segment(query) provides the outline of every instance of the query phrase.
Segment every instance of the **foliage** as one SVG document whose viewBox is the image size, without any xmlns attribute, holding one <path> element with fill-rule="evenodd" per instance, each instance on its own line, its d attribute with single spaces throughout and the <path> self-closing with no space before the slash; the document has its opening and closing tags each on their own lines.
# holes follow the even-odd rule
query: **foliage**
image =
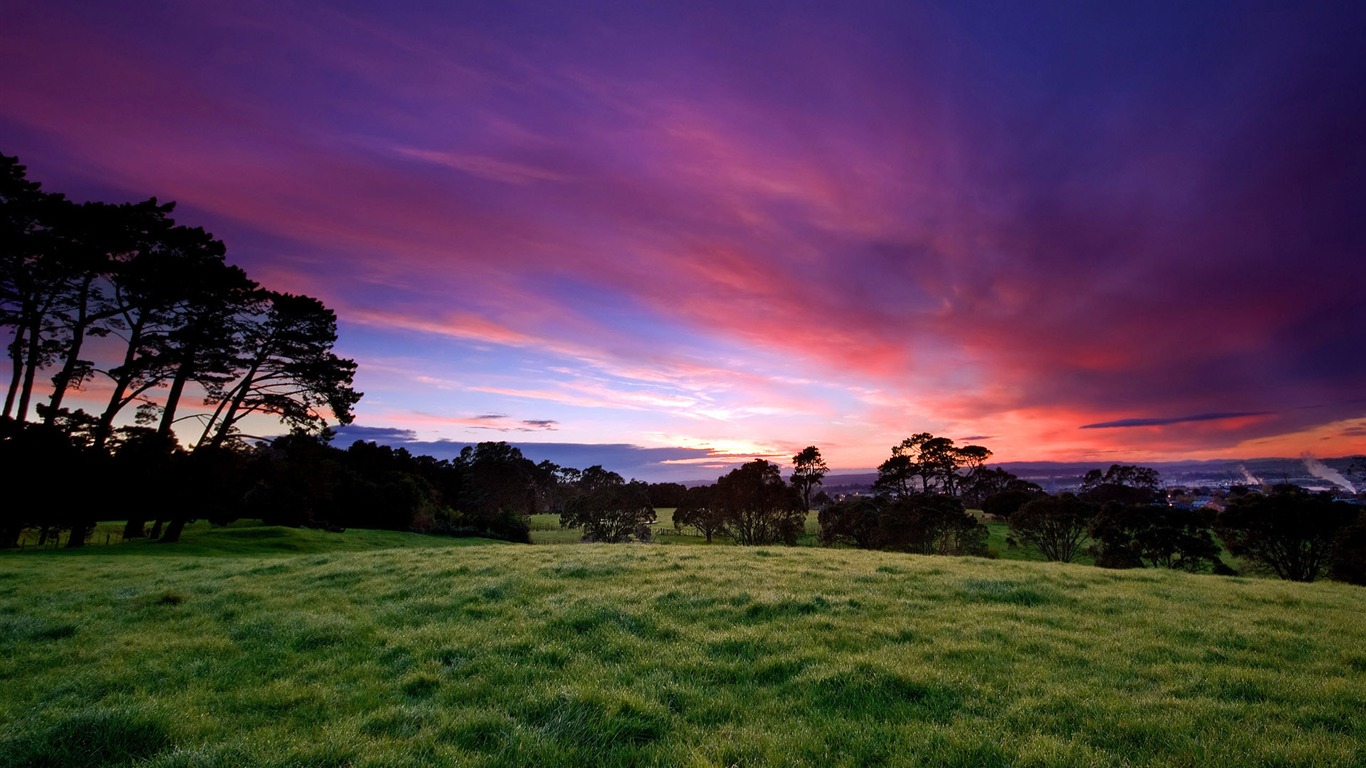
<svg viewBox="0 0 1366 768">
<path fill-rule="evenodd" d="M 1014 494 L 1014 498 L 1030 498 L 1043 494 L 1043 489 L 1037 484 L 1022 479 L 1002 468 L 990 468 L 979 466 L 963 479 L 960 497 L 966 507 L 986 510 L 986 503 L 991 497 L 1006 494 Z M 998 511 L 994 513 L 1006 517 L 1017 508 L 1018 504 L 1001 514 L 1001 509 L 1008 506 L 997 500 Z"/>
<path fill-rule="evenodd" d="M 347 424 L 359 395 L 351 386 L 356 364 L 331 353 L 336 340 L 335 315 L 316 299 L 267 291 L 225 261 L 226 247 L 203 229 L 179 225 L 170 217 L 175 205 L 149 200 L 131 205 L 75 204 L 28 181 L 16 158 L 0 156 L 0 324 L 11 331 L 7 347 L 11 371 L 3 414 L 25 424 L 35 410 L 45 425 L 62 427 L 71 437 L 102 449 L 116 437 L 116 422 L 135 409 L 137 424 L 153 425 L 160 436 L 172 438 L 174 425 L 189 418 L 201 420 L 202 436 L 197 444 L 218 447 L 237 435 L 237 424 L 250 413 L 274 414 L 288 428 L 318 433 L 332 423 Z M 67 394 L 92 379 L 102 379 L 108 400 L 99 414 L 72 413 L 62 406 Z M 182 414 L 185 395 L 196 387 L 206 395 L 211 411 Z M 35 402 L 38 373 L 52 372 L 52 388 L 46 403 Z"/>
<path fill-rule="evenodd" d="M 1165 505 L 1124 504 L 1110 501 L 1092 522 L 1089 533 L 1093 541 L 1092 550 L 1097 566 L 1119 568 L 1150 566 L 1164 567 L 1196 572 L 1212 565 L 1221 566 L 1220 549 L 1212 534 L 1214 514 L 1211 510 L 1187 510 Z"/>
<path fill-rule="evenodd" d="M 1010 529 L 1014 535 L 1036 547 L 1050 561 L 1071 562 L 1080 552 L 1097 509 L 1093 504 L 1068 492 L 1059 496 L 1049 496 L 1036 499 L 1025 504 L 1008 519 Z"/>
<path fill-rule="evenodd" d="M 916 492 L 924 493 L 937 492 L 957 497 L 965 474 L 969 477 L 982 468 L 992 451 L 978 445 L 955 446 L 953 440 L 928 433 L 917 433 L 892 448 L 892 456 L 879 466 L 874 489 L 877 494 L 904 498 Z M 917 478 L 921 484 L 916 488 Z"/>
<path fill-rule="evenodd" d="M 611 543 L 627 541 L 633 538 L 646 542 L 651 536 L 648 525 L 654 521 L 655 513 L 650 503 L 646 484 L 636 481 L 628 483 L 618 474 L 596 465 L 583 471 L 574 492 L 561 515 L 561 526 L 582 528 L 584 541 Z"/>
<path fill-rule="evenodd" d="M 715 502 L 715 486 L 697 486 L 687 490 L 681 502 L 674 511 L 673 520 L 676 529 L 680 529 L 684 526 L 692 526 L 704 536 L 707 543 L 711 543 L 716 535 L 726 535 L 726 511 Z"/>
<path fill-rule="evenodd" d="M 1082 478 L 1081 497 L 1097 504 L 1116 503 L 1128 505 L 1150 504 L 1159 500 L 1161 496 L 1160 475 L 1155 469 L 1131 465 L 1112 465 L 1106 470 L 1092 469 Z"/>
<path fill-rule="evenodd" d="M 778 466 L 760 458 L 742 466 L 719 478 L 715 486 L 712 502 L 722 512 L 726 531 L 739 543 L 745 545 L 759 545 L 781 543 L 794 544 L 804 529 L 806 511 L 797 492 L 783 481 Z"/>
<path fill-rule="evenodd" d="M 850 496 L 822 507 L 818 515 L 820 544 L 827 546 L 846 544 L 865 549 L 879 549 L 881 543 L 878 523 L 882 508 L 886 502 L 881 497 L 861 496 Z"/>
<path fill-rule="evenodd" d="M 1340 531 L 1334 550 L 1330 574 L 1333 579 L 1359 585 L 1366 585 L 1366 511 L 1362 511 L 1357 517 L 1355 522 Z"/>
<path fill-rule="evenodd" d="M 981 504 L 982 511 L 986 514 L 1004 519 L 1008 519 L 1025 504 L 1045 495 L 1041 490 L 1028 490 L 1010 489 L 993 493 L 985 498 Z"/>
<path fill-rule="evenodd" d="M 805 510 L 810 509 L 813 490 L 822 484 L 823 479 L 829 470 L 817 446 L 809 446 L 793 457 L 792 462 L 794 468 L 790 479 L 792 484 L 801 494 Z"/>
<path fill-rule="evenodd" d="M 888 550 L 921 554 L 962 555 L 986 555 L 987 528 L 965 511 L 961 502 L 951 497 L 934 494 L 914 494 L 905 498 L 892 499 L 884 497 L 852 497 L 826 507 L 820 513 L 820 541 L 826 545 L 845 543 L 863 548 Z"/>
<path fill-rule="evenodd" d="M 1271 494 L 1247 494 L 1234 499 L 1216 519 L 1215 529 L 1230 551 L 1260 569 L 1274 573 L 1282 579 L 1297 581 L 1314 581 L 1329 566 L 1338 534 L 1356 520 L 1357 512 L 1351 505 L 1335 501 L 1329 492 L 1312 493 L 1293 486 L 1278 486 Z"/>
</svg>

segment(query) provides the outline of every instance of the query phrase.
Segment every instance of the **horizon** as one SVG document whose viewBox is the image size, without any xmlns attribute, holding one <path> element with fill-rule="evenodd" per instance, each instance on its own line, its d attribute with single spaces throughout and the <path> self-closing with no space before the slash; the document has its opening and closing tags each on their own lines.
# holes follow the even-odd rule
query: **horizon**
<svg viewBox="0 0 1366 768">
<path fill-rule="evenodd" d="M 317 296 L 338 314 L 338 354 L 358 362 L 356 422 L 342 434 L 393 445 L 437 447 L 500 440 L 561 455 L 608 457 L 643 479 L 683 477 L 762 458 L 781 463 L 814 444 L 836 474 L 876 467 L 903 437 L 924 431 L 992 449 L 991 465 L 1039 462 L 1130 464 L 1366 455 L 1366 355 L 1361 293 L 1366 284 L 1366 174 L 1365 5 L 1354 3 L 1052 8 L 873 2 L 834 9 L 715 3 L 605 4 L 593 19 L 554 4 L 336 6 L 324 4 L 112 8 L 66 0 L 14 9 L 0 36 L 0 151 L 18 157 L 33 181 L 77 201 L 175 200 L 177 222 L 206 228 L 227 244 L 228 259 L 274 289 Z M 73 408 L 99 398 L 96 382 L 68 398 Z"/>
</svg>

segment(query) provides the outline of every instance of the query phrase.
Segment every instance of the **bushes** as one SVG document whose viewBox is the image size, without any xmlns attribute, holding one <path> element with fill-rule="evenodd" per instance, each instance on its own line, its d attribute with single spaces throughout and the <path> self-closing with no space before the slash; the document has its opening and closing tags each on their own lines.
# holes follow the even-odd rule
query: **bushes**
<svg viewBox="0 0 1366 768">
<path fill-rule="evenodd" d="M 1247 560 L 1260 570 L 1271 572 L 1284 579 L 1298 581 L 1313 581 L 1326 570 L 1339 547 L 1339 535 L 1357 520 L 1358 514 L 1350 505 L 1334 501 L 1330 493 L 1312 493 L 1294 486 L 1279 486 L 1271 495 L 1249 494 L 1236 499 L 1216 519 L 1216 530 L 1232 553 Z M 1344 562 L 1340 571 L 1350 576 L 1352 567 Z M 1345 553 L 1351 548 L 1349 543 L 1341 551 Z"/>
<path fill-rule="evenodd" d="M 961 502 L 950 496 L 931 494 L 913 494 L 901 499 L 857 497 L 828 506 L 820 512 L 821 541 L 826 544 L 847 543 L 863 548 L 908 552 L 917 554 L 986 555 L 987 528 L 965 511 Z"/>
<path fill-rule="evenodd" d="M 1219 555 L 1220 549 L 1211 532 L 1214 516 L 1210 510 L 1188 510 L 1149 504 L 1125 504 L 1113 502 L 1105 505 L 1090 526 L 1091 550 L 1097 566 L 1115 568 L 1150 566 L 1172 568 L 1193 572 L 1200 571 L 1211 565 L 1222 565 Z"/>
</svg>

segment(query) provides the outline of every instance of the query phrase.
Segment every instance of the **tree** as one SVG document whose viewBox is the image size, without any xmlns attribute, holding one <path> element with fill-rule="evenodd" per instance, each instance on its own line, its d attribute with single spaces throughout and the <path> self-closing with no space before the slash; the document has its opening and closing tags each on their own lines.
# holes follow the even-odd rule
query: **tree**
<svg viewBox="0 0 1366 768">
<path fill-rule="evenodd" d="M 698 530 L 705 538 L 706 542 L 711 544 L 715 535 L 725 535 L 726 512 L 715 503 L 715 486 L 696 486 L 687 489 L 673 516 L 675 529 L 680 531 L 683 526 L 689 526 Z"/>
<path fill-rule="evenodd" d="M 965 470 L 968 477 L 980 470 L 993 452 L 979 445 L 955 446 L 952 439 L 935 436 L 929 433 L 916 433 L 892 448 L 892 456 L 878 467 L 879 476 L 873 487 L 876 493 L 904 498 L 915 492 L 914 482 L 918 477 L 920 484 L 919 493 L 937 492 L 957 497 L 965 475 L 961 473 Z"/>
<path fill-rule="evenodd" d="M 1250 562 L 1257 568 L 1274 573 L 1282 579 L 1307 582 L 1315 580 L 1329 564 L 1340 532 L 1355 521 L 1358 513 L 1350 504 L 1335 501 L 1329 492 L 1312 493 L 1296 486 L 1281 485 L 1268 494 L 1247 494 L 1234 499 L 1215 519 L 1215 529 L 1231 553 Z"/>
<path fill-rule="evenodd" d="M 916 494 L 906 498 L 891 501 L 883 505 L 878 518 L 877 535 L 877 548 L 920 554 L 957 555 L 986 555 L 988 532 L 985 526 L 965 510 L 961 502 L 954 497 L 938 494 Z"/>
<path fill-rule="evenodd" d="M 1115 464 L 1103 472 L 1098 469 L 1089 470 L 1082 479 L 1081 496 L 1097 504 L 1116 502 L 1123 504 L 1149 504 L 1161 499 L 1161 485 L 1159 473 L 1153 469 L 1139 466 Z"/>
<path fill-rule="evenodd" d="M 959 500 L 946 495 L 917 493 L 903 498 L 875 497 L 852 497 L 826 507 L 819 515 L 821 543 L 828 545 L 848 543 L 858 547 L 924 554 L 961 555 L 986 555 L 988 531 L 977 519 L 967 512 Z"/>
<path fill-rule="evenodd" d="M 687 491 L 687 487 L 680 483 L 668 482 L 648 483 L 647 489 L 651 506 L 657 508 L 675 508 L 680 505 Z"/>
<path fill-rule="evenodd" d="M 1003 519 L 1008 519 L 1023 506 L 1033 500 L 1046 496 L 1041 490 L 1010 489 L 993 493 L 985 498 L 981 505 L 982 511 L 986 514 Z"/>
<path fill-rule="evenodd" d="M 818 514 L 819 542 L 826 546 L 849 544 L 859 548 L 870 549 L 878 548 L 880 534 L 878 525 L 882 507 L 887 502 L 885 497 L 851 496 L 825 506 Z"/>
<path fill-rule="evenodd" d="M 1091 503 L 1068 492 L 1059 496 L 1049 496 L 1036 499 L 1025 504 L 1009 518 L 1009 529 L 1018 537 L 1034 545 L 1050 561 L 1071 562 L 1080 552 L 1082 543 L 1086 540 L 1091 521 L 1097 510 Z"/>
<path fill-rule="evenodd" d="M 12 416 L 21 423 L 26 422 L 37 372 L 54 361 L 59 345 L 58 338 L 63 299 L 77 275 L 62 257 L 60 222 L 68 217 L 72 204 L 60 195 L 43 192 L 39 184 L 26 179 L 26 170 L 15 157 L 0 155 L 0 326 L 11 327 L 12 335 L 7 348 L 11 363 L 11 377 L 6 395 L 3 416 Z"/>
<path fill-rule="evenodd" d="M 1330 573 L 1331 579 L 1359 585 L 1366 585 L 1366 510 L 1357 516 L 1355 522 L 1340 531 L 1334 550 Z"/>
<path fill-rule="evenodd" d="M 994 495 L 1012 492 L 1022 493 L 1031 497 L 1043 494 L 1043 489 L 1037 484 L 1022 479 L 1007 470 L 1000 468 L 978 467 L 966 475 L 960 489 L 960 497 L 966 507 L 986 510 L 985 506 L 988 498 Z"/>
<path fill-rule="evenodd" d="M 801 494 L 805 508 L 809 510 L 811 503 L 811 495 L 814 488 L 821 485 L 823 478 L 829 471 L 817 447 L 809 446 L 793 457 L 792 461 L 794 469 L 791 478 L 791 483 Z"/>
<path fill-rule="evenodd" d="M 1097 565 L 1104 567 L 1161 567 L 1196 572 L 1210 565 L 1222 566 L 1220 548 L 1212 536 L 1213 512 L 1208 510 L 1186 510 L 1164 505 L 1123 504 L 1112 502 L 1105 505 L 1091 524 L 1089 534 L 1093 541 L 1092 551 Z"/>
<path fill-rule="evenodd" d="M 537 465 L 524 457 L 519 449 L 504 442 L 486 442 L 463 448 L 455 462 L 454 471 L 459 475 L 456 505 L 458 515 L 454 522 L 457 527 L 473 532 L 490 533 L 515 540 L 530 543 L 528 517 L 538 510 L 534 479 Z"/>
<path fill-rule="evenodd" d="M 650 539 L 648 524 L 654 521 L 656 515 L 649 503 L 646 485 L 637 481 L 627 482 L 618 474 L 596 465 L 584 470 L 573 495 L 561 515 L 561 527 L 575 527 L 583 529 L 585 541 L 613 543 L 627 541 L 634 537 L 642 541 Z"/>
<path fill-rule="evenodd" d="M 783 481 L 778 465 L 757 458 L 718 479 L 713 502 L 723 513 L 726 529 L 742 545 L 761 545 L 777 543 L 795 544 L 798 537 L 803 531 L 807 512 L 798 493 Z"/>
<path fill-rule="evenodd" d="M 340 425 L 352 422 L 352 409 L 361 396 L 351 386 L 356 367 L 355 362 L 335 356 L 331 350 L 337 339 L 335 314 L 313 297 L 266 292 L 258 315 L 240 323 L 236 345 L 240 352 L 235 360 L 215 367 L 212 355 L 199 355 L 197 364 L 201 374 L 213 371 L 236 377 L 226 380 L 218 376 L 208 380 L 208 403 L 218 405 L 207 421 L 198 444 L 219 447 L 235 432 L 237 423 L 255 412 L 277 415 L 289 428 L 314 433 L 327 427 L 329 413 Z M 174 410 L 169 397 L 163 426 L 169 425 Z"/>
</svg>

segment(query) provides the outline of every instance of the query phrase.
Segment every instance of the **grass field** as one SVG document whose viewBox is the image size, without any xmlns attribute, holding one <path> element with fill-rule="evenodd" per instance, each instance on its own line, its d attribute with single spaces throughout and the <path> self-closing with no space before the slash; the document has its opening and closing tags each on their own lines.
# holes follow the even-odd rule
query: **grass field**
<svg viewBox="0 0 1366 768">
<path fill-rule="evenodd" d="M 378 532 L 196 527 L 176 546 L 143 545 L 0 554 L 0 766 L 146 765 L 151 766 L 949 765 L 966 766 L 1357 766 L 1366 764 L 1366 592 L 1356 587 L 997 560 L 921 557 L 849 550 L 638 545 L 524 546 Z"/>
</svg>

